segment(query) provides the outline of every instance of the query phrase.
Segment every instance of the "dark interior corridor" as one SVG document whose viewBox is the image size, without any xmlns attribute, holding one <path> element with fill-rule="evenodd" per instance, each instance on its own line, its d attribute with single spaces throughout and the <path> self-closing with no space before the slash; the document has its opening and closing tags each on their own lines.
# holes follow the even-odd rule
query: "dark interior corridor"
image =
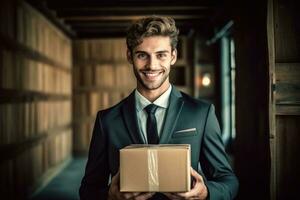
<svg viewBox="0 0 300 200">
<path fill-rule="evenodd" d="M 295 0 L 250 0 L 246 1 L 204 0 L 197 1 L 157 0 L 113 0 L 109 1 L 83 0 L 64 1 L 38 0 L 3 0 L 0 5 L 0 186 L 1 199 L 21 199 L 44 200 L 61 199 L 72 200 L 79 199 L 78 190 L 83 175 L 91 137 L 97 111 L 111 107 L 130 94 L 136 86 L 135 78 L 126 56 L 126 31 L 131 22 L 143 16 L 160 15 L 173 17 L 180 31 L 178 47 L 178 58 L 170 73 L 170 82 L 178 89 L 198 99 L 202 99 L 215 105 L 217 117 L 222 129 L 222 138 L 231 159 L 231 164 L 240 182 L 240 187 L 237 199 L 243 200 L 252 199 L 298 199 L 298 181 L 300 177 L 300 163 L 297 158 L 300 151 L 300 46 L 299 3 Z"/>
</svg>

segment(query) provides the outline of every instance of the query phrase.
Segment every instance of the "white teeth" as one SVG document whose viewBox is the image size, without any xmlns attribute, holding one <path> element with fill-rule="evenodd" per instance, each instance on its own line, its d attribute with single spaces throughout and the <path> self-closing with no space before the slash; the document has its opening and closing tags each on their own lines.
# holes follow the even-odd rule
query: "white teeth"
<svg viewBox="0 0 300 200">
<path fill-rule="evenodd" d="M 145 73 L 146 76 L 153 77 L 157 76 L 159 73 Z"/>
<path fill-rule="evenodd" d="M 146 73 L 147 76 L 154 76 L 159 75 L 157 73 L 153 74 L 149 73 Z"/>
</svg>

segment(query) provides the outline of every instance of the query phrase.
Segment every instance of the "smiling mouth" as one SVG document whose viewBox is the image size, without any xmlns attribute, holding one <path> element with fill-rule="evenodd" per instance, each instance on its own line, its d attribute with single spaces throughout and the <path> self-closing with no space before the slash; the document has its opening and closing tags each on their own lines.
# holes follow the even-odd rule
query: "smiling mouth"
<svg viewBox="0 0 300 200">
<path fill-rule="evenodd" d="M 151 79 L 155 78 L 160 75 L 163 71 L 142 71 L 142 72 L 146 78 Z"/>
</svg>

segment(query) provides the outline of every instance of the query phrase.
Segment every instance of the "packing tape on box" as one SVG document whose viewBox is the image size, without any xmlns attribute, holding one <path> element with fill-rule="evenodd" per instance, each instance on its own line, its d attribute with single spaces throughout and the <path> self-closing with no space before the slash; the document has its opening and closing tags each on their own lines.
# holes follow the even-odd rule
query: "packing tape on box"
<svg viewBox="0 0 300 200">
<path fill-rule="evenodd" d="M 157 150 L 155 149 L 150 148 L 147 152 L 148 156 L 148 175 L 149 191 L 158 191 L 159 189 L 159 185 L 158 168 L 158 161 Z"/>
</svg>

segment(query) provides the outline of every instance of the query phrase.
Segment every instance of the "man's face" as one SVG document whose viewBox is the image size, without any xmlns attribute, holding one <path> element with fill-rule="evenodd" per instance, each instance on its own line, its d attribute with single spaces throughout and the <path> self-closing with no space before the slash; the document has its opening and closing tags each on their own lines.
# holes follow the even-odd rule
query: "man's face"
<svg viewBox="0 0 300 200">
<path fill-rule="evenodd" d="M 168 87 L 169 83 L 169 78 L 170 66 L 176 62 L 177 54 L 176 50 L 172 51 L 170 43 L 170 38 L 163 36 L 152 36 L 143 38 L 143 42 L 132 50 L 132 52 L 128 51 L 127 54 L 129 62 L 133 65 L 134 72 L 137 79 L 137 88 L 147 90 L 152 90 L 159 89 L 164 87 Z"/>
</svg>

